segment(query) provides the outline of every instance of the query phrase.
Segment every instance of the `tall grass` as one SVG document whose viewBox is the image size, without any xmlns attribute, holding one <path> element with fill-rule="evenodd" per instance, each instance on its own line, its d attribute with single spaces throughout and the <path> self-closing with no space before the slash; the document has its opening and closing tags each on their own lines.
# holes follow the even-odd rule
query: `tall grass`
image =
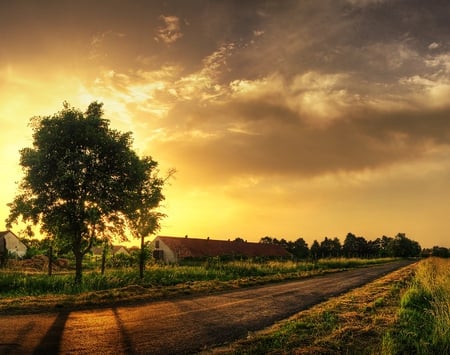
<svg viewBox="0 0 450 355">
<path fill-rule="evenodd" d="M 411 353 L 418 354 L 450 354 L 450 259 L 429 258 L 419 263 L 415 276 L 410 286 L 401 299 L 398 324 L 394 330 L 386 335 L 384 341 L 385 346 L 383 350 L 385 354 Z"/>
<path fill-rule="evenodd" d="M 144 287 L 165 286 L 171 286 L 189 282 L 218 280 L 223 281 L 270 277 L 272 280 L 302 277 L 328 270 L 345 269 L 386 262 L 389 259 L 324 259 L 317 262 L 270 261 L 256 262 L 248 260 L 244 261 L 232 261 L 224 262 L 217 258 L 213 258 L 204 262 L 191 265 L 166 265 L 154 264 L 147 266 L 144 278 L 140 279 L 137 269 L 126 268 L 109 270 L 103 275 L 96 271 L 84 273 L 81 285 L 75 286 L 73 282 L 73 274 L 55 274 L 51 276 L 42 274 L 18 272 L 0 272 L 0 297 L 23 296 L 33 296 L 47 294 L 76 294 L 81 292 L 96 291 L 124 287 L 130 285 L 139 285 Z"/>
</svg>

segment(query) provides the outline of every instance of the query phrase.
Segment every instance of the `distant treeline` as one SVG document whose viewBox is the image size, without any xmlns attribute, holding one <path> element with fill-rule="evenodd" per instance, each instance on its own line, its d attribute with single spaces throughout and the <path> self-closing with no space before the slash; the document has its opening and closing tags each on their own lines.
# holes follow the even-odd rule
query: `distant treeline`
<svg viewBox="0 0 450 355">
<path fill-rule="evenodd" d="M 281 245 L 286 249 L 295 257 L 299 259 L 305 259 L 309 258 L 317 260 L 322 258 L 337 257 L 360 258 L 399 257 L 417 257 L 422 255 L 427 256 L 434 255 L 448 257 L 450 253 L 448 249 L 436 247 L 431 250 L 422 250 L 419 243 L 410 239 L 403 233 L 399 233 L 394 237 L 383 236 L 374 240 L 367 240 L 363 237 L 348 233 L 343 243 L 337 237 L 333 238 L 325 237 L 320 243 L 315 239 L 310 248 L 303 238 L 299 238 L 294 241 L 287 241 L 283 238 L 281 239 L 273 238 L 268 236 L 261 238 L 260 243 L 264 243 Z"/>
<path fill-rule="evenodd" d="M 431 248 L 423 249 L 422 252 L 422 256 L 425 257 L 434 256 L 444 258 L 450 258 L 450 249 L 448 248 L 438 246 L 434 246 L 434 247 L 430 249 Z"/>
</svg>

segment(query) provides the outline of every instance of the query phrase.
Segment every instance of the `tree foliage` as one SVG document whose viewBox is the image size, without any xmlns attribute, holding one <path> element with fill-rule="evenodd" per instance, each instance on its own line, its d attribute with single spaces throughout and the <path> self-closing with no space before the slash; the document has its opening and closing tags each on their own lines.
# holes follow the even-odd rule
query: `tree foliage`
<svg viewBox="0 0 450 355">
<path fill-rule="evenodd" d="M 288 252 L 292 254 L 292 256 L 298 259 L 304 259 L 308 258 L 309 254 L 309 250 L 308 245 L 303 238 L 299 238 L 293 242 L 291 241 L 287 241 L 283 238 L 279 240 L 277 238 L 273 238 L 269 236 L 266 236 L 260 239 L 260 243 L 265 244 L 274 244 L 279 245 L 285 248 Z"/>
<path fill-rule="evenodd" d="M 326 237 L 325 237 L 323 241 L 320 244 L 320 253 L 321 257 L 325 258 L 328 257 L 337 257 L 341 256 L 341 245 L 340 241 L 337 237 L 333 239 Z"/>
<path fill-rule="evenodd" d="M 20 163 L 25 175 L 19 186 L 19 193 L 9 205 L 11 214 L 7 220 L 8 225 L 21 219 L 32 224 L 39 224 L 43 233 L 51 237 L 60 245 L 70 247 L 75 257 L 76 265 L 75 282 L 81 282 L 82 272 L 82 259 L 97 239 L 109 239 L 114 235 L 123 235 L 127 220 L 133 217 L 141 205 L 156 207 L 164 197 L 161 192 L 162 184 L 156 175 L 157 163 L 150 157 L 139 158 L 132 148 L 131 132 L 122 133 L 109 127 L 109 120 L 103 118 L 102 104 L 93 101 L 84 113 L 77 109 L 71 107 L 66 103 L 61 111 L 52 116 L 31 118 L 31 126 L 33 130 L 33 145 L 20 151 Z"/>
</svg>

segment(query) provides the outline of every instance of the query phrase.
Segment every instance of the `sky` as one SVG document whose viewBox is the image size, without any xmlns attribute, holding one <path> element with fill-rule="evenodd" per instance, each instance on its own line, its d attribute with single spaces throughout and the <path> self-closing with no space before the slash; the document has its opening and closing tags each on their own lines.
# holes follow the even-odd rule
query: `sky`
<svg viewBox="0 0 450 355">
<path fill-rule="evenodd" d="M 63 0 L 0 0 L 0 175 L 0 221 L 4 221 L 22 175 L 19 163 L 19 149 L 31 146 L 30 117 L 51 115 L 62 109 L 64 101 L 84 112 L 91 101 L 101 101 L 112 128 L 133 133 L 135 151 L 158 161 L 162 175 L 172 167 L 178 171 L 166 187 L 162 211 L 167 215 L 158 234 L 223 239 L 240 237 L 253 242 L 265 236 L 295 240 L 302 237 L 309 243 L 327 237 L 344 239 L 348 231 L 371 240 L 384 235 L 392 237 L 401 232 L 425 247 L 450 246 L 450 108 L 450 8 L 447 0 L 193 0 L 189 1 Z"/>
</svg>

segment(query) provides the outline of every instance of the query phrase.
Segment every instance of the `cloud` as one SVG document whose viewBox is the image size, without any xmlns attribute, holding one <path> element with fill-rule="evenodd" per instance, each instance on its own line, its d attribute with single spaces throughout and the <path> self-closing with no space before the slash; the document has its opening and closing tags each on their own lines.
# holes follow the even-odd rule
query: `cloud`
<svg viewBox="0 0 450 355">
<path fill-rule="evenodd" d="M 120 115 L 130 117 L 130 124 L 139 127 L 137 136 L 152 145 L 148 148 L 196 179 L 221 181 L 246 176 L 288 175 L 309 177 L 332 173 L 383 169 L 397 163 L 412 161 L 449 145 L 449 133 L 445 119 L 450 110 L 446 98 L 449 92 L 447 53 L 421 55 L 404 42 L 376 43 L 368 46 L 364 55 L 366 66 L 383 68 L 396 73 L 421 73 L 393 78 L 378 76 L 380 82 L 368 81 L 362 66 L 349 70 L 331 72 L 330 68 L 293 71 L 289 77 L 286 72 L 275 70 L 257 78 L 235 78 L 241 71 L 234 61 L 246 50 L 232 42 L 220 45 L 202 59 L 200 68 L 192 72 L 180 65 L 168 65 L 152 71 L 140 70 L 121 73 L 106 70 L 97 81 L 96 92 L 115 99 L 116 103 L 122 107 Z M 189 166 L 197 166 L 194 172 Z"/>
<path fill-rule="evenodd" d="M 440 47 L 440 44 L 435 42 L 433 42 L 428 45 L 428 49 L 432 50 L 436 49 Z"/>
<path fill-rule="evenodd" d="M 232 43 L 222 45 L 216 50 L 202 60 L 202 68 L 198 71 L 192 73 L 181 78 L 174 84 L 176 88 L 175 89 L 180 99 L 185 100 L 191 100 L 210 101 L 220 97 L 223 93 L 223 86 L 221 85 L 220 78 L 223 73 L 228 70 L 227 60 L 232 54 L 234 47 L 234 43 Z"/>
<path fill-rule="evenodd" d="M 103 59 L 107 57 L 111 48 L 117 46 L 116 40 L 126 37 L 124 33 L 115 32 L 111 30 L 101 32 L 97 33 L 91 37 L 90 45 L 90 49 L 88 59 L 92 60 Z"/>
<path fill-rule="evenodd" d="M 158 28 L 156 37 L 155 38 L 156 41 L 161 41 L 167 44 L 173 44 L 178 40 L 183 37 L 183 33 L 181 32 L 180 25 L 180 19 L 175 16 L 166 16 L 162 15 L 158 18 L 163 21 L 164 25 Z"/>
<path fill-rule="evenodd" d="M 359 172 L 367 170 L 382 170 L 399 163 L 412 162 L 449 146 L 450 140 L 450 129 L 443 129 L 448 111 L 442 112 L 428 112 L 412 115 L 406 113 L 390 116 L 375 112 L 369 113 L 370 119 L 366 117 L 355 121 L 337 121 L 324 128 L 308 126 L 301 122 L 282 122 L 273 117 L 263 117 L 260 122 L 248 123 L 241 123 L 246 130 L 254 134 L 245 134 L 236 130 L 220 131 L 216 134 L 205 137 L 184 134 L 171 141 L 156 141 L 153 146 L 157 150 L 176 157 L 182 171 L 196 179 L 214 181 L 218 183 L 241 176 L 285 176 L 310 177 L 343 172 Z M 260 112 L 282 112 L 283 108 L 260 104 Z M 197 126 L 199 132 L 212 132 L 205 127 Z M 190 165 L 198 167 L 197 171 L 188 170 Z"/>
<path fill-rule="evenodd" d="M 233 14 L 233 2 L 224 6 L 220 20 L 216 12 L 221 7 L 212 6 L 203 14 L 208 31 L 190 18 L 186 18 L 192 25 L 181 31 L 181 19 L 188 15 L 180 9 L 176 16 L 160 16 L 161 25 L 155 37 L 160 43 L 173 44 L 183 38 L 176 46 L 164 46 L 157 55 L 148 50 L 140 52 L 132 66 L 105 68 L 98 73 L 94 85 L 85 84 L 86 97 L 103 99 L 123 126 L 134 131 L 142 147 L 187 171 L 190 176 L 221 181 L 249 176 L 256 177 L 283 175 L 308 177 L 349 172 L 384 169 L 397 163 L 409 162 L 447 147 L 449 133 L 444 119 L 449 110 L 448 52 L 444 45 L 430 45 L 434 43 L 445 43 L 445 33 L 439 36 L 433 30 L 433 41 L 421 37 L 413 31 L 406 31 L 410 26 L 422 24 L 434 29 L 433 24 L 413 16 L 415 10 L 405 13 L 396 10 L 407 9 L 406 2 L 356 1 L 326 1 L 320 4 L 304 3 L 277 4 L 256 9 L 246 8 L 227 26 L 226 33 L 230 38 L 224 40 L 214 19 L 221 25 Z M 100 44 L 108 33 L 99 32 L 93 43 L 94 47 Z M 374 32 L 374 24 L 384 25 Z M 252 16 L 256 17 L 251 22 L 243 21 Z"/>
<path fill-rule="evenodd" d="M 289 174 L 304 176 L 312 176 L 342 171 L 362 171 L 366 169 L 382 169 L 395 163 L 414 160 L 450 143 L 449 138 L 450 130 L 445 123 L 448 107 L 423 105 L 414 97 L 407 98 L 403 105 L 389 106 L 390 92 L 383 96 L 380 92 L 377 101 L 372 97 L 363 97 L 344 89 L 353 78 L 342 74 L 322 74 L 315 71 L 296 76 L 290 82 L 277 73 L 263 79 L 234 81 L 230 83 L 230 91 L 220 103 L 209 102 L 205 107 L 192 103 L 176 104 L 167 119 L 178 124 L 174 127 L 166 126 L 166 138 L 173 133 L 176 138 L 155 143 L 160 149 L 170 153 L 173 142 L 177 142 L 177 154 L 180 161 L 189 161 L 211 175 L 218 176 Z M 215 133 L 210 135 L 176 135 L 180 128 L 186 133 L 194 127 L 196 131 Z"/>
</svg>

